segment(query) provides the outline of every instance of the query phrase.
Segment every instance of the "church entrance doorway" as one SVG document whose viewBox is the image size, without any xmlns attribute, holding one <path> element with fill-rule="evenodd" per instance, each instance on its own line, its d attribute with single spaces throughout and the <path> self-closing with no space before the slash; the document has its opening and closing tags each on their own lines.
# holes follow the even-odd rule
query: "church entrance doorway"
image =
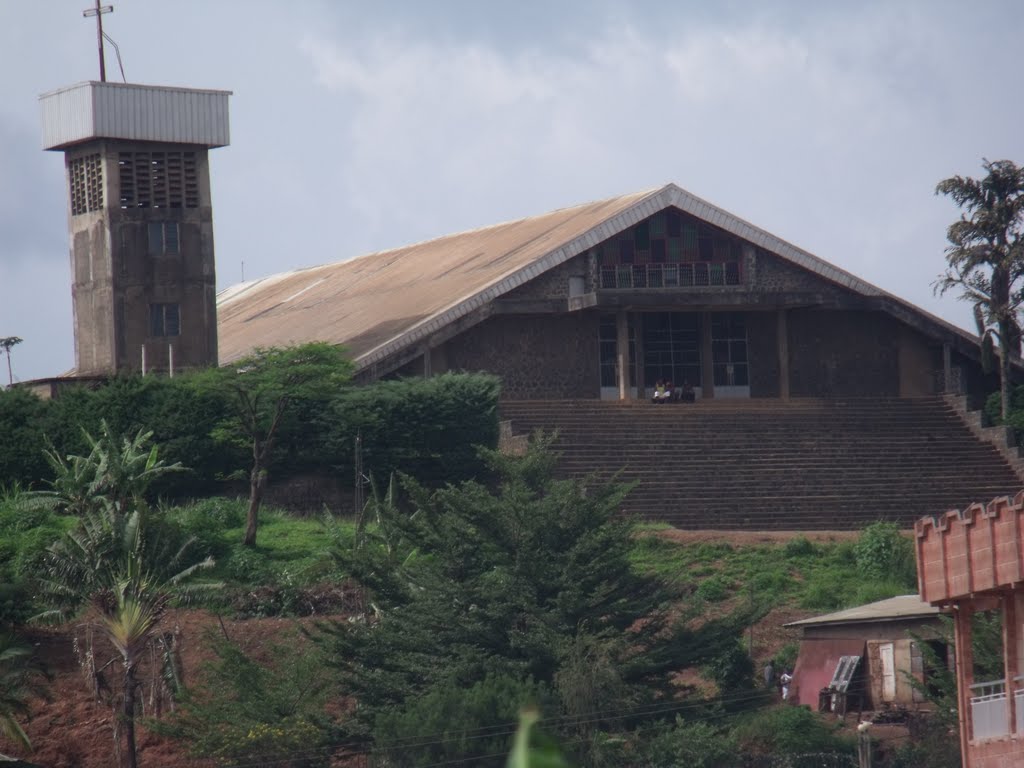
<svg viewBox="0 0 1024 768">
<path fill-rule="evenodd" d="M 731 312 L 708 313 L 688 312 L 647 312 L 641 314 L 629 312 L 626 318 L 629 349 L 627 377 L 629 398 L 638 398 L 637 377 L 642 374 L 643 399 L 649 397 L 658 382 L 672 383 L 675 387 L 691 389 L 700 399 L 708 385 L 713 385 L 714 397 L 750 397 L 746 318 L 743 313 Z M 601 315 L 599 331 L 601 399 L 619 399 L 618 319 L 615 314 Z M 638 354 L 642 362 L 642 369 L 638 364 Z"/>
</svg>

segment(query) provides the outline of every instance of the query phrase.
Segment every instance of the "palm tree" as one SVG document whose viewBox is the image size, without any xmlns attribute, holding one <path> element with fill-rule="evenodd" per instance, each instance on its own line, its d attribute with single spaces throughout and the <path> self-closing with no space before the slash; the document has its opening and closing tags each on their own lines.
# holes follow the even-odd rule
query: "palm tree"
<svg viewBox="0 0 1024 768">
<path fill-rule="evenodd" d="M 26 707 L 24 697 L 28 672 L 27 662 L 31 651 L 16 643 L 12 634 L 0 634 L 0 736 L 28 748 L 32 748 L 29 739 L 15 717 L 25 713 Z"/>
<path fill-rule="evenodd" d="M 163 473 L 180 467 L 162 464 L 155 449 L 146 449 L 148 434 L 140 432 L 134 440 L 119 440 L 104 424 L 104 435 L 97 440 L 87 436 L 92 449 L 88 457 L 70 456 L 63 459 L 49 452 L 57 472 L 53 493 L 67 507 L 81 514 L 80 524 L 49 548 L 44 564 L 45 573 L 41 581 L 42 593 L 52 608 L 36 618 L 64 619 L 84 612 L 86 620 L 97 624 L 119 653 L 122 668 L 121 717 L 126 739 L 124 762 L 128 768 L 136 768 L 135 722 L 138 663 L 156 638 L 158 626 L 172 598 L 187 598 L 197 590 L 219 587 L 215 584 L 187 585 L 183 583 L 201 569 L 213 566 L 213 560 L 194 558 L 193 538 L 182 540 L 150 515 L 143 498 L 148 482 Z"/>
<path fill-rule="evenodd" d="M 0 337 L 0 349 L 3 349 L 6 354 L 7 360 L 7 364 L 9 375 L 9 385 L 13 385 L 13 375 L 11 365 L 11 356 L 10 351 L 13 346 L 22 343 L 23 339 L 16 336 L 9 337 Z"/>
<path fill-rule="evenodd" d="M 937 184 L 936 193 L 949 196 L 964 212 L 959 220 L 949 226 L 947 234 L 950 245 L 946 248 L 947 270 L 934 284 L 940 295 L 953 288 L 961 290 L 959 298 L 973 304 L 983 344 L 990 343 L 993 334 L 998 341 L 1000 352 L 1000 372 L 1003 420 L 1008 416 L 1011 398 L 1011 361 L 1020 357 L 1021 330 L 1018 315 L 1024 296 L 1022 281 L 1024 277 L 1024 169 L 1007 160 L 991 162 L 982 160 L 987 175 L 980 180 L 956 175 Z"/>
</svg>

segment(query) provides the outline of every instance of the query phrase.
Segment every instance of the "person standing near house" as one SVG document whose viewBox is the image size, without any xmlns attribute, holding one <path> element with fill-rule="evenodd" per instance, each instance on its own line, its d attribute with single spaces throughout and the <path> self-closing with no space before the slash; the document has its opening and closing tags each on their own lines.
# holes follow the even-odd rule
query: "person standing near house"
<svg viewBox="0 0 1024 768">
<path fill-rule="evenodd" d="M 787 668 L 780 677 L 781 693 L 783 702 L 788 700 L 790 685 L 793 679 L 793 676 Z"/>
</svg>

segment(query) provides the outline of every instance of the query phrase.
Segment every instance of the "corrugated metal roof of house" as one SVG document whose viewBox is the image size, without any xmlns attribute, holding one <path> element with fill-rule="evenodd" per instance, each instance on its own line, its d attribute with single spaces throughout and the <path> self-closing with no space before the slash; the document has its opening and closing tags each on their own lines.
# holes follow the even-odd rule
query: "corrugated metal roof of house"
<svg viewBox="0 0 1024 768">
<path fill-rule="evenodd" d="M 925 618 L 938 615 L 940 610 L 922 601 L 918 594 L 909 594 L 895 597 L 832 613 L 789 623 L 783 626 L 790 627 L 809 627 L 833 624 L 860 623 L 878 621 L 887 621 L 905 618 Z"/>
<path fill-rule="evenodd" d="M 218 295 L 219 354 L 221 364 L 243 357 L 255 347 L 283 346 L 315 340 L 345 345 L 357 362 L 385 343 L 459 305 L 471 302 L 487 289 L 525 270 L 522 283 L 551 267 L 534 267 L 546 256 L 652 195 L 650 190 L 456 234 L 392 250 L 375 253 L 341 262 L 284 273 L 230 287 Z"/>
</svg>

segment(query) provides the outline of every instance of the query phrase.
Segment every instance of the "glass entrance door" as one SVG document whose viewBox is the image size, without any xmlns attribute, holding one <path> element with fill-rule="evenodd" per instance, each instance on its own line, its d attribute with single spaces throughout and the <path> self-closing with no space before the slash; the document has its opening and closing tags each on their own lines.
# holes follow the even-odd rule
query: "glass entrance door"
<svg viewBox="0 0 1024 768">
<path fill-rule="evenodd" d="M 679 387 L 688 386 L 699 392 L 701 380 L 701 327 L 699 315 L 693 313 L 661 312 L 643 314 L 643 325 L 644 380 L 647 387 L 651 390 L 659 380 Z"/>
<path fill-rule="evenodd" d="M 712 315 L 711 327 L 713 379 L 716 397 L 750 397 L 746 320 L 746 316 L 741 313 L 716 313 Z"/>
</svg>

